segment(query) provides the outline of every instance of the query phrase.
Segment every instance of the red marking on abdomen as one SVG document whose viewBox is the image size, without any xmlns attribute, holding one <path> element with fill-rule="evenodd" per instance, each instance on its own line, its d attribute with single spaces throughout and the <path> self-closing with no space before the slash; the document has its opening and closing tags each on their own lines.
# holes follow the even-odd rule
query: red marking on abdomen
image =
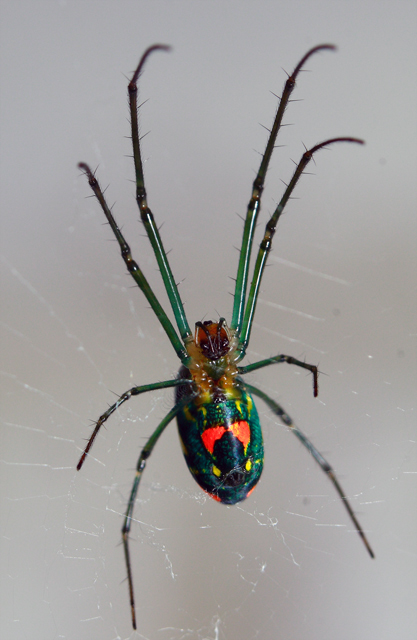
<svg viewBox="0 0 417 640">
<path fill-rule="evenodd" d="M 221 502 L 221 498 L 217 495 L 209 492 L 206 492 L 211 498 L 219 502 Z"/>
<path fill-rule="evenodd" d="M 230 427 L 230 429 L 236 437 L 243 445 L 245 452 L 250 440 L 250 429 L 249 424 L 245 421 L 238 421 L 240 422 L 233 423 Z"/>
<path fill-rule="evenodd" d="M 208 451 L 212 454 L 213 452 L 215 442 L 222 437 L 226 430 L 224 426 L 217 426 L 206 429 L 202 434 L 201 437 L 203 441 L 204 445 Z"/>
<path fill-rule="evenodd" d="M 247 497 L 249 497 L 256 487 L 256 484 L 255 486 L 251 488 L 247 494 L 246 498 Z"/>
</svg>

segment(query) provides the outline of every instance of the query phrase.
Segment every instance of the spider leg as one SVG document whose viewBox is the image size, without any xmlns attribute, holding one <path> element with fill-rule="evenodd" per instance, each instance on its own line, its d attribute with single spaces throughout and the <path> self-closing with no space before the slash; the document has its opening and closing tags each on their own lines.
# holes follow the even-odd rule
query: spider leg
<svg viewBox="0 0 417 640">
<path fill-rule="evenodd" d="M 291 195 L 303 172 L 315 153 L 319 150 L 331 144 L 338 142 L 351 142 L 360 144 L 364 144 L 363 140 L 349 137 L 342 137 L 327 140 L 314 146 L 303 154 L 286 189 L 279 203 L 270 219 L 266 225 L 264 237 L 260 244 L 248 296 L 237 349 L 240 354 L 238 358 L 240 360 L 244 357 L 250 337 L 261 281 L 264 271 L 267 259 L 272 246 L 272 240 L 275 233 L 278 221 Z"/>
<path fill-rule="evenodd" d="M 262 360 L 242 367 L 238 367 L 238 372 L 241 376 L 245 374 L 272 364 L 286 362 L 284 363 L 295 365 L 308 370 L 313 374 L 313 389 L 314 397 L 318 397 L 318 370 L 317 366 L 308 364 L 293 357 L 282 354 Z"/>
<path fill-rule="evenodd" d="M 145 51 L 128 86 L 129 104 L 131 119 L 131 129 L 136 181 L 136 198 L 142 220 L 153 249 L 181 338 L 181 341 L 173 325 L 158 300 L 139 266 L 132 257 L 130 248 L 123 235 L 105 199 L 97 179 L 88 165 L 82 162 L 78 166 L 86 174 L 89 184 L 101 206 L 120 247 L 121 253 L 130 274 L 144 294 L 167 334 L 171 343 L 182 363 L 187 366 L 189 359 L 186 349 L 184 345 L 192 341 L 192 334 L 188 324 L 183 305 L 168 260 L 161 238 L 152 213 L 148 206 L 144 178 L 140 144 L 138 120 L 138 106 L 137 102 L 138 94 L 137 82 L 147 58 L 154 50 L 170 50 L 167 45 L 154 45 Z"/>
<path fill-rule="evenodd" d="M 241 330 L 244 312 L 250 259 L 257 218 L 260 210 L 261 200 L 265 179 L 285 111 L 296 84 L 297 77 L 307 60 L 315 53 L 322 50 L 336 50 L 334 45 L 323 44 L 315 47 L 309 51 L 301 60 L 287 80 L 284 86 L 275 117 L 257 175 L 253 183 L 251 200 L 248 205 L 243 235 L 236 281 L 231 329 L 239 334 Z"/>
<path fill-rule="evenodd" d="M 79 163 L 78 166 L 87 176 L 89 184 L 97 199 L 119 244 L 122 257 L 130 274 L 144 294 L 150 305 L 165 331 L 171 343 L 182 363 L 186 365 L 188 360 L 187 354 L 183 344 L 179 337 L 173 325 L 158 300 L 138 264 L 132 257 L 130 247 L 126 241 L 105 199 L 98 181 L 91 169 L 86 163 Z"/>
<path fill-rule="evenodd" d="M 138 90 L 137 83 L 146 60 L 150 54 L 157 50 L 169 51 L 170 47 L 166 45 L 153 45 L 145 51 L 128 86 L 129 105 L 131 120 L 131 130 L 136 182 L 136 199 L 139 209 L 141 218 L 155 255 L 169 300 L 173 311 L 180 335 L 184 343 L 192 341 L 192 335 L 174 277 L 171 270 L 166 252 L 152 213 L 148 206 L 140 144 L 138 117 Z"/>
<path fill-rule="evenodd" d="M 136 629 L 135 603 L 134 596 L 133 580 L 130 557 L 129 546 L 129 534 L 132 522 L 134 505 L 136 498 L 141 478 L 146 465 L 146 461 L 150 456 L 155 445 L 160 436 L 166 427 L 184 406 L 188 401 L 183 401 L 176 404 L 160 423 L 155 430 L 143 448 L 139 457 L 136 468 L 136 473 L 129 499 L 128 505 L 122 530 L 122 537 L 128 578 L 129 592 L 132 621 L 133 628 Z"/>
<path fill-rule="evenodd" d="M 280 419 L 285 425 L 289 427 L 294 434 L 301 442 L 311 454 L 332 482 L 344 505 L 349 515 L 371 558 L 375 557 L 372 549 L 363 530 L 356 517 L 346 495 L 339 482 L 332 467 L 310 441 L 299 429 L 293 422 L 290 416 L 285 412 L 283 408 L 265 393 L 256 387 L 241 381 L 245 388 L 251 393 L 261 398 L 268 406 Z"/>
<path fill-rule="evenodd" d="M 133 396 L 139 395 L 146 392 L 180 385 L 188 383 L 188 380 L 175 379 L 166 381 L 139 386 L 134 387 L 123 393 L 114 404 L 109 407 L 99 418 L 96 423 L 95 427 L 91 436 L 77 465 L 77 470 L 80 470 L 101 427 L 107 420 L 122 404 Z"/>
</svg>

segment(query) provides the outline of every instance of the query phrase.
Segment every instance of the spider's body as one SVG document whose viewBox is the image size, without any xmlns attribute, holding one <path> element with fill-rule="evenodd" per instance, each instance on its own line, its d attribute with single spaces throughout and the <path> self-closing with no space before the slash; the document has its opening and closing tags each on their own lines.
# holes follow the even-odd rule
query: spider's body
<svg viewBox="0 0 417 640">
<path fill-rule="evenodd" d="M 176 403 L 186 400 L 186 404 L 177 415 L 177 422 L 183 452 L 188 468 L 199 485 L 214 499 L 227 504 L 234 504 L 246 498 L 256 486 L 262 472 L 264 456 L 262 430 L 254 401 L 237 376 L 238 368 L 235 363 L 237 356 L 233 341 L 223 319 L 218 323 L 209 322 L 197 323 L 195 340 L 191 343 L 188 352 L 192 354 L 190 368 L 182 367 L 178 378 L 191 381 L 176 388 Z"/>
<path fill-rule="evenodd" d="M 284 409 L 265 393 L 242 378 L 245 374 L 270 365 L 285 362 L 312 372 L 314 397 L 318 395 L 318 368 L 290 356 L 281 354 L 244 366 L 238 365 L 245 356 L 249 341 L 262 277 L 278 221 L 304 169 L 318 150 L 337 142 L 363 143 L 359 139 L 348 137 L 327 140 L 305 151 L 273 214 L 267 223 L 257 256 L 250 285 L 249 270 L 254 236 L 265 178 L 286 107 L 300 71 L 307 60 L 317 51 L 335 48 L 331 45 L 321 45 L 309 50 L 286 81 L 258 172 L 254 181 L 245 221 L 236 280 L 231 323 L 228 327 L 223 317 L 217 322 L 197 322 L 194 337 L 190 329 L 183 306 L 154 217 L 148 205 L 143 170 L 138 124 L 137 82 L 146 60 L 153 51 L 170 49 L 163 45 L 154 45 L 144 53 L 128 87 L 133 151 L 136 179 L 136 198 L 142 220 L 154 252 L 176 323 L 175 328 L 150 286 L 140 267 L 133 258 L 129 247 L 108 206 L 95 175 L 85 163 L 80 164 L 118 242 L 128 271 L 142 291 L 166 333 L 181 362 L 178 378 L 134 387 L 125 392 L 99 419 L 77 466 L 80 469 L 103 423 L 129 398 L 152 390 L 175 387 L 175 405 L 156 428 L 141 451 L 123 525 L 122 532 L 129 587 L 132 623 L 136 629 L 135 604 L 129 546 L 129 535 L 138 488 L 147 460 L 160 436 L 169 423 L 176 418 L 186 463 L 198 484 L 213 498 L 226 504 L 234 504 L 248 497 L 260 478 L 264 459 L 262 432 L 253 396 L 261 398 L 278 418 L 289 428 L 315 459 L 332 482 L 370 555 L 374 557 L 367 539 L 330 465 L 294 423 Z"/>
</svg>

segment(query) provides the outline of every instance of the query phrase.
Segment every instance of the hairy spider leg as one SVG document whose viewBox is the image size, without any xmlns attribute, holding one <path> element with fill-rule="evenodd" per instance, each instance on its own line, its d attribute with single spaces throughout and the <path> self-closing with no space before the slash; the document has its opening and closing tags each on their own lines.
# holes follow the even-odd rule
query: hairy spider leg
<svg viewBox="0 0 417 640">
<path fill-rule="evenodd" d="M 128 86 L 129 105 L 131 120 L 131 132 L 136 180 L 136 200 L 139 208 L 141 219 L 144 225 L 155 255 L 181 338 L 180 340 L 175 329 L 152 290 L 146 278 L 131 254 L 130 249 L 107 204 L 97 179 L 94 174 L 86 163 L 80 163 L 78 167 L 86 173 L 90 185 L 99 202 L 115 236 L 120 245 L 121 253 L 130 274 L 143 292 L 167 334 L 171 343 L 183 365 L 187 366 L 190 361 L 184 345 L 191 342 L 193 338 L 164 247 L 152 213 L 148 206 L 147 201 L 141 153 L 138 123 L 137 82 L 148 56 L 156 50 L 169 51 L 170 47 L 166 45 L 154 45 L 146 50 L 141 58 Z"/>
<path fill-rule="evenodd" d="M 238 367 L 238 372 L 240 375 L 244 375 L 248 373 L 272 364 L 286 362 L 284 363 L 295 365 L 308 370 L 313 374 L 313 391 L 314 397 L 318 397 L 318 369 L 316 365 L 310 365 L 291 356 L 280 354 L 279 355 L 255 362 L 245 366 Z"/>
<path fill-rule="evenodd" d="M 235 288 L 231 329 L 238 338 L 237 357 L 238 362 L 244 358 L 249 341 L 251 328 L 255 310 L 259 286 L 267 256 L 270 249 L 273 233 L 269 235 L 269 242 L 264 255 L 264 262 L 255 267 L 253 282 L 257 282 L 257 286 L 252 285 L 245 316 L 246 297 L 248 282 L 248 275 L 252 250 L 254 233 L 261 204 L 261 200 L 265 179 L 285 111 L 296 83 L 297 77 L 307 60 L 320 50 L 336 50 L 335 45 L 325 44 L 314 47 L 303 57 L 285 83 L 263 157 L 256 177 L 253 183 L 252 195 L 248 205 L 244 228 Z M 246 367 L 239 368 L 239 373 L 243 374 L 273 363 L 286 362 L 309 370 L 313 375 L 313 389 L 314 397 L 318 396 L 318 370 L 316 366 L 302 362 L 291 356 L 281 354 L 272 358 L 258 362 Z M 306 162 L 303 158 L 280 204 L 281 208 L 275 222 L 275 226 L 278 218 L 291 194 L 314 149 Z M 268 241 L 264 239 L 265 246 Z"/>
<path fill-rule="evenodd" d="M 141 478 L 146 465 L 146 461 L 150 456 L 155 445 L 162 433 L 168 425 L 187 404 L 188 400 L 177 403 L 163 419 L 152 434 L 143 448 L 139 457 L 136 468 L 136 473 L 129 499 L 128 505 L 122 530 L 122 537 L 128 577 L 129 593 L 131 611 L 132 623 L 133 628 L 136 629 L 135 603 L 133 581 L 129 548 L 129 534 L 133 517 L 134 506 Z"/>
<path fill-rule="evenodd" d="M 240 335 L 244 315 L 248 276 L 254 234 L 261 204 L 261 199 L 268 167 L 275 147 L 277 136 L 281 126 L 284 113 L 289 102 L 292 92 L 295 87 L 297 77 L 303 66 L 312 55 L 321 50 L 336 50 L 335 45 L 325 44 L 314 47 L 308 51 L 295 68 L 293 72 L 288 78 L 284 86 L 275 117 L 257 175 L 253 183 L 252 195 L 248 205 L 243 234 L 236 280 L 231 328 L 236 334 Z"/>
<path fill-rule="evenodd" d="M 263 240 L 261 241 L 255 266 L 252 281 L 249 292 L 237 350 L 240 353 L 239 360 L 244 357 L 249 341 L 260 285 L 264 270 L 267 258 L 271 249 L 273 237 L 275 233 L 278 221 L 297 183 L 310 160 L 317 151 L 331 144 L 339 142 L 348 142 L 364 144 L 363 140 L 350 137 L 340 137 L 327 140 L 313 147 L 305 152 L 296 168 L 292 178 L 271 218 L 267 223 Z"/>
<path fill-rule="evenodd" d="M 137 82 L 146 60 L 151 53 L 157 50 L 170 51 L 170 46 L 157 44 L 148 48 L 143 55 L 128 87 L 129 105 L 131 120 L 131 130 L 136 179 L 136 198 L 141 218 L 152 246 L 172 308 L 181 338 L 185 344 L 192 341 L 193 336 L 188 323 L 183 306 L 158 229 L 155 223 L 153 215 L 147 203 L 147 196 L 145 186 L 138 123 L 138 104 L 137 100 L 138 94 Z M 186 366 L 185 356 L 179 356 L 182 362 Z"/>
<path fill-rule="evenodd" d="M 185 365 L 188 361 L 188 357 L 183 344 L 170 320 L 155 295 L 145 276 L 137 263 L 132 257 L 130 248 L 117 224 L 107 203 L 97 179 L 87 164 L 82 162 L 77 165 L 86 174 L 90 186 L 99 202 L 113 232 L 120 246 L 121 254 L 130 274 L 144 294 L 150 305 L 165 331 L 172 345 L 178 356 Z"/>
<path fill-rule="evenodd" d="M 120 247 L 121 253 L 130 274 L 144 294 L 165 331 L 176 353 L 184 366 L 190 363 L 190 359 L 184 346 L 193 339 L 175 281 L 152 213 L 147 205 L 138 126 L 137 81 L 147 58 L 154 50 L 169 50 L 170 47 L 163 45 L 154 45 L 145 51 L 128 86 L 133 151 L 136 179 L 136 199 L 147 234 L 153 248 L 182 341 L 154 293 L 138 264 L 133 260 L 130 249 L 106 201 L 97 179 L 87 163 L 79 163 L 79 168 L 85 172 L 90 186 L 99 202 Z M 143 449 L 137 464 L 137 471 L 132 489 L 122 530 L 122 534 L 128 578 L 132 620 L 132 625 L 136 630 L 136 621 L 134 607 L 133 579 L 132 575 L 128 540 L 134 504 L 142 474 L 149 456 L 159 437 L 165 428 L 185 405 L 186 401 L 178 402 L 158 426 Z M 132 396 L 154 390 L 188 384 L 188 380 L 176 379 L 135 387 L 122 394 L 119 398 L 99 419 L 77 466 L 77 470 L 81 469 L 83 463 L 101 427 L 114 411 Z"/>
<path fill-rule="evenodd" d="M 133 396 L 139 395 L 150 391 L 182 385 L 188 382 L 181 379 L 174 379 L 140 386 L 136 386 L 123 393 L 114 404 L 109 407 L 99 418 L 95 424 L 95 427 L 91 436 L 89 439 L 81 457 L 77 465 L 77 470 L 80 470 L 101 427 L 114 412 L 125 402 Z"/>
<path fill-rule="evenodd" d="M 262 399 L 272 411 L 285 425 L 289 427 L 294 434 L 311 454 L 332 482 L 344 505 L 355 528 L 362 540 L 371 558 L 375 558 L 374 553 L 362 528 L 355 515 L 346 495 L 341 486 L 332 467 L 312 443 L 293 422 L 291 418 L 282 407 L 271 398 L 264 392 L 258 388 L 239 379 L 240 383 L 246 390 Z"/>
</svg>

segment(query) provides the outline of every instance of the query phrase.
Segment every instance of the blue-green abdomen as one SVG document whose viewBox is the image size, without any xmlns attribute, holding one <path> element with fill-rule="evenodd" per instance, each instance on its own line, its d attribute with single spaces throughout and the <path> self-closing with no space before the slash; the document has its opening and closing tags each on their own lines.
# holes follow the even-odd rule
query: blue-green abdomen
<svg viewBox="0 0 417 640">
<path fill-rule="evenodd" d="M 215 499 L 226 504 L 234 504 L 245 499 L 256 485 L 262 472 L 264 455 L 262 433 L 258 415 L 253 399 L 242 387 L 234 391 L 234 396 L 231 400 L 224 395 L 203 403 L 200 398 L 190 395 L 190 402 L 177 416 L 178 428 L 185 460 L 192 474 L 199 485 Z M 176 395 L 184 397 L 184 387 L 179 387 L 183 391 Z"/>
</svg>

